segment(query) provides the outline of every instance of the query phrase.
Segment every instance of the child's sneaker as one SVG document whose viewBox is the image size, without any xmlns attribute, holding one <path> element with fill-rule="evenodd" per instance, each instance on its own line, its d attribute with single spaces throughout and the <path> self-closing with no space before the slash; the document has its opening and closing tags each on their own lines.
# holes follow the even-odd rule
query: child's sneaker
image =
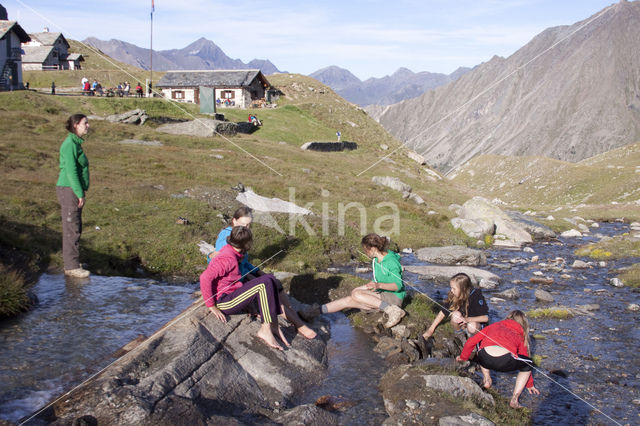
<svg viewBox="0 0 640 426">
<path fill-rule="evenodd" d="M 390 305 L 385 308 L 383 312 L 387 314 L 388 318 L 387 322 L 384 325 L 385 328 L 391 328 L 398 324 L 406 314 L 406 313 L 403 309 L 399 307 L 394 305 Z"/>
</svg>

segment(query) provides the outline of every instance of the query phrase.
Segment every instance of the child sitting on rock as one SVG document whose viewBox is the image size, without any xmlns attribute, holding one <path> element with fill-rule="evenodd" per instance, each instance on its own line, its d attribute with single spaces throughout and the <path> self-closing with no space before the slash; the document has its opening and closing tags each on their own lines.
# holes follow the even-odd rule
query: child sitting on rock
<svg viewBox="0 0 640 426">
<path fill-rule="evenodd" d="M 529 326 L 528 321 L 524 313 L 518 310 L 514 310 L 508 314 L 507 319 L 488 326 L 468 340 L 463 347 L 462 354 L 455 359 L 460 362 L 468 360 L 475 346 L 479 344 L 479 351 L 476 358 L 480 365 L 484 380 L 482 385 L 487 389 L 491 387 L 492 381 L 489 370 L 504 372 L 519 371 L 510 404 L 511 408 L 520 408 L 519 397 L 526 386 L 530 394 L 539 394 L 533 383 L 531 358 L 529 358 Z"/>
<path fill-rule="evenodd" d="M 375 309 L 383 311 L 387 314 L 388 319 L 384 326 L 389 329 L 399 323 L 406 313 L 401 307 L 405 294 L 405 290 L 402 275 L 402 267 L 400 263 L 400 255 L 388 249 L 388 239 L 372 233 L 365 236 L 361 243 L 366 255 L 372 258 L 373 280 L 352 290 L 351 295 L 320 306 L 316 304 L 307 307 L 300 312 L 301 316 L 309 321 L 319 314 L 331 313 L 341 311 L 345 309 L 354 308 L 365 310 L 371 310 Z"/>
<path fill-rule="evenodd" d="M 241 281 L 239 262 L 252 246 L 252 234 L 249 228 L 244 226 L 234 226 L 228 238 L 228 244 L 221 249 L 209 264 L 207 268 L 200 276 L 200 287 L 205 304 L 214 315 L 223 322 L 227 322 L 225 314 L 234 314 L 242 312 L 252 303 L 256 301 L 260 313 L 262 325 L 256 335 L 274 349 L 282 350 L 273 333 L 274 330 L 286 346 L 290 346 L 278 324 L 278 316 L 281 312 L 280 302 L 274 276 L 270 274 L 264 274 L 245 283 Z"/>
<path fill-rule="evenodd" d="M 458 338 L 464 344 L 467 337 L 476 334 L 489 321 L 487 304 L 481 290 L 473 287 L 470 277 L 464 273 L 459 273 L 450 278 L 450 290 L 447 298 L 436 317 L 423 336 L 426 339 L 430 338 L 439 324 L 448 316 L 451 315 L 451 323 Z"/>
</svg>

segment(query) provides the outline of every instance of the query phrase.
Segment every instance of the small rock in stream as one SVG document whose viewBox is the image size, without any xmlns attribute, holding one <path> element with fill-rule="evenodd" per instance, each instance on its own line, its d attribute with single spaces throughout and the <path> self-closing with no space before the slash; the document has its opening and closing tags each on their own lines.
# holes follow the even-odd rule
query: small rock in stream
<svg viewBox="0 0 640 426">
<path fill-rule="evenodd" d="M 592 266 L 588 263 L 580 260 L 575 260 L 571 266 L 572 268 L 577 269 L 584 269 L 589 268 Z"/>
<path fill-rule="evenodd" d="M 611 286 L 618 287 L 624 287 L 624 283 L 618 278 L 612 278 L 608 281 Z"/>
<path fill-rule="evenodd" d="M 552 295 L 548 292 L 540 289 L 536 289 L 534 294 L 535 294 L 536 301 L 551 303 L 555 301 Z"/>
<path fill-rule="evenodd" d="M 498 297 L 499 298 L 504 298 L 506 299 L 515 300 L 519 299 L 520 295 L 518 291 L 515 287 L 503 291 L 494 295 Z"/>
<path fill-rule="evenodd" d="M 631 304 L 627 305 L 626 309 L 633 312 L 637 312 L 640 311 L 640 305 L 633 303 L 629 303 Z"/>
</svg>

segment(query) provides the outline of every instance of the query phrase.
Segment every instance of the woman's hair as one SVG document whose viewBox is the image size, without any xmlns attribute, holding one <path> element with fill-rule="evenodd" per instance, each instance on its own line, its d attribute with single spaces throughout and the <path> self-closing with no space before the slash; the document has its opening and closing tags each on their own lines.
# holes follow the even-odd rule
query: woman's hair
<svg viewBox="0 0 640 426">
<path fill-rule="evenodd" d="M 65 124 L 65 129 L 72 133 L 75 133 L 75 129 L 76 127 L 83 119 L 87 118 L 87 116 L 83 114 L 79 113 L 70 116 L 67 120 Z"/>
<path fill-rule="evenodd" d="M 513 310 L 507 315 L 507 319 L 510 319 L 515 321 L 522 326 L 524 334 L 524 339 L 525 345 L 529 350 L 529 324 L 526 315 L 522 311 L 518 310 Z"/>
<path fill-rule="evenodd" d="M 231 233 L 227 239 L 227 243 L 244 253 L 248 252 L 252 246 L 252 234 L 251 230 L 247 227 L 241 226 L 236 226 L 232 228 Z"/>
<path fill-rule="evenodd" d="M 361 242 L 362 246 L 367 247 L 373 247 L 377 249 L 381 252 L 386 251 L 389 243 L 388 239 L 379 235 L 374 233 L 371 233 L 365 236 L 364 236 Z"/>
<path fill-rule="evenodd" d="M 469 295 L 473 288 L 470 277 L 465 273 L 457 273 L 450 279 L 450 283 L 455 283 L 459 286 L 459 296 L 455 296 L 450 290 L 446 302 L 448 304 L 450 312 L 456 310 L 463 311 L 463 314 L 466 316 L 468 312 L 468 303 Z"/>
<path fill-rule="evenodd" d="M 237 220 L 243 217 L 252 217 L 252 209 L 248 207 L 244 206 L 239 208 L 234 212 L 233 219 Z"/>
</svg>

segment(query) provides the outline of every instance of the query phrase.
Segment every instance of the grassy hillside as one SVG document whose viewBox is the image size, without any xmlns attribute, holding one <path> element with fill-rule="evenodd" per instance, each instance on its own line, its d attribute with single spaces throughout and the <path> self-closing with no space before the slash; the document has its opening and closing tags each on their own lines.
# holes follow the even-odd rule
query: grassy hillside
<svg viewBox="0 0 640 426">
<path fill-rule="evenodd" d="M 86 77 L 92 81 L 96 79 L 101 82 L 103 88 L 116 87 L 119 82 L 129 81 L 134 88 L 138 81 L 142 83 L 150 76 L 149 72 L 133 66 L 119 62 L 105 55 L 99 50 L 74 40 L 68 40 L 71 46 L 69 52 L 82 54 L 86 62 L 81 62 L 82 70 L 50 71 L 23 71 L 23 82 L 29 82 L 31 88 L 49 89 L 54 80 L 59 92 L 64 92 L 71 88 L 80 90 L 81 78 Z M 153 78 L 154 84 L 161 78 L 164 72 L 153 72 Z"/>
<path fill-rule="evenodd" d="M 413 247 L 467 242 L 467 238 L 450 229 L 447 205 L 462 202 L 468 197 L 444 181 L 432 182 L 424 169 L 399 150 L 362 175 L 357 175 L 399 144 L 361 110 L 338 97 L 331 90 L 304 76 L 276 75 L 269 79 L 285 93 L 277 108 L 253 111 L 264 121 L 264 126 L 252 135 L 240 135 L 230 139 L 177 136 L 156 132 L 152 121 L 141 127 L 90 120 L 91 130 L 83 147 L 91 163 L 91 187 L 87 196 L 81 252 L 82 259 L 95 273 L 132 275 L 148 273 L 166 276 L 177 275 L 196 278 L 204 262 L 195 244 L 201 239 L 212 241 L 223 224 L 221 217 L 235 210 L 233 186 L 240 182 L 262 195 L 288 200 L 293 190 L 297 204 L 311 209 L 316 214 L 308 220 L 309 230 L 300 222 L 291 229 L 287 217 L 273 215 L 288 236 L 258 224 L 254 227 L 257 239 L 252 255 L 257 264 L 281 250 L 287 250 L 269 262 L 267 267 L 296 271 L 311 271 L 358 257 L 361 219 L 364 232 L 372 232 L 375 221 L 382 222 L 382 231 L 391 232 L 393 221 L 388 219 L 396 207 L 400 233 L 391 235 L 395 244 Z M 13 255 L 3 257 L 3 271 L 15 270 L 34 278 L 34 271 L 61 266 L 59 209 L 54 188 L 58 173 L 58 149 L 67 132 L 62 127 L 68 115 L 79 111 L 97 117 L 142 107 L 153 117 L 190 118 L 198 115 L 196 105 L 174 104 L 161 99 L 131 99 L 53 96 L 26 91 L 0 94 L 0 151 L 2 179 L 0 194 L 0 250 Z M 341 153 L 319 153 L 299 150 L 302 143 L 309 141 L 333 141 L 338 128 L 345 139 L 359 143 L 359 150 Z M 400 193 L 371 184 L 374 175 L 397 176 L 428 202 L 423 207 L 402 198 Z M 131 138 L 162 141 L 163 147 L 121 145 L 119 141 Z M 222 110 L 230 120 L 245 121 L 249 110 Z M 343 215 L 346 225 L 340 227 L 340 211 L 350 203 L 362 203 L 362 212 L 352 205 Z M 179 216 L 189 218 L 188 226 L 175 224 Z M 383 143 L 391 147 L 387 152 L 379 147 Z"/>
<path fill-rule="evenodd" d="M 468 187 L 472 190 L 491 199 L 497 198 L 514 207 L 549 212 L 559 207 L 563 208 L 554 216 L 568 215 L 575 216 L 577 209 L 581 216 L 596 219 L 609 219 L 623 217 L 632 220 L 640 220 L 640 143 L 636 143 L 575 163 L 571 163 L 540 157 L 511 157 L 488 155 L 476 157 L 460 169 L 453 179 L 454 183 Z"/>
</svg>

